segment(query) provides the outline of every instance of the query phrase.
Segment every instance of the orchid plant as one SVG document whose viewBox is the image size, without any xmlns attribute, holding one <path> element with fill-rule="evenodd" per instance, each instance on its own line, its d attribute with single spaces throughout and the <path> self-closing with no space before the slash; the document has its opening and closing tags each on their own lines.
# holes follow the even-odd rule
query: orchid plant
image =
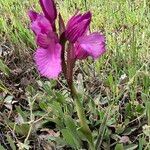
<svg viewBox="0 0 150 150">
<path fill-rule="evenodd" d="M 106 51 L 105 44 L 105 37 L 100 32 L 96 32 L 89 34 L 89 28 L 92 16 L 91 12 L 89 11 L 85 13 L 76 12 L 69 20 L 65 26 L 65 24 L 62 17 L 60 13 L 57 15 L 57 11 L 56 6 L 54 0 L 39 0 L 43 13 L 38 13 L 32 10 L 29 11 L 29 15 L 31 22 L 31 28 L 35 35 L 36 42 L 38 47 L 34 55 L 34 59 L 38 70 L 41 75 L 50 79 L 57 79 L 61 72 L 63 72 L 67 82 L 73 99 L 75 104 L 80 123 L 82 133 L 86 136 L 90 149 L 94 150 L 95 148 L 93 140 L 91 131 L 87 124 L 83 108 L 82 108 L 80 96 L 76 90 L 73 84 L 73 69 L 75 66 L 75 61 L 85 59 L 90 56 L 95 59 L 99 58 Z M 59 28 L 57 33 L 56 21 L 57 17 L 58 15 L 59 20 Z"/>
</svg>

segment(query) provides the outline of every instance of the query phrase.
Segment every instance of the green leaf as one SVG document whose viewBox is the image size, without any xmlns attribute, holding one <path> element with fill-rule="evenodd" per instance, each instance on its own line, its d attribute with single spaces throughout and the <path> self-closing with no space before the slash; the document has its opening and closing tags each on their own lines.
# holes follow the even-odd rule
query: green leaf
<svg viewBox="0 0 150 150">
<path fill-rule="evenodd" d="M 55 141 L 57 142 L 57 145 L 61 145 L 62 147 L 67 145 L 66 141 L 62 138 L 58 137 L 55 137 Z M 49 140 L 49 139 L 48 138 L 48 140 Z"/>
<path fill-rule="evenodd" d="M 10 94 L 10 93 L 7 88 L 0 79 L 0 93 L 1 91 L 6 92 Z"/>
<path fill-rule="evenodd" d="M 150 125 L 150 102 L 146 102 L 146 112 L 148 120 L 148 125 Z"/>
<path fill-rule="evenodd" d="M 61 132 L 64 138 L 68 145 L 69 145 L 74 148 L 78 149 L 79 146 L 77 140 L 76 140 L 74 136 L 73 138 L 73 136 L 69 130 L 67 129 L 62 129 Z"/>
<path fill-rule="evenodd" d="M 137 127 L 130 128 L 130 127 L 126 129 L 123 133 L 125 135 L 129 135 L 136 130 L 137 130 Z"/>
<path fill-rule="evenodd" d="M 27 119 L 28 115 L 26 111 L 22 111 L 22 110 L 19 105 L 17 108 L 16 106 L 16 109 L 19 115 L 21 115 L 22 119 L 23 117 L 24 122 L 27 122 Z"/>
<path fill-rule="evenodd" d="M 30 127 L 29 124 L 21 124 L 19 125 L 9 120 L 8 117 L 3 114 L 5 124 L 9 126 L 18 134 L 22 135 L 27 136 L 28 132 Z"/>
<path fill-rule="evenodd" d="M 0 145 L 0 150 L 6 150 L 1 144 Z"/>
<path fill-rule="evenodd" d="M 10 72 L 10 70 L 7 65 L 6 66 L 0 58 L 0 71 L 1 71 L 7 76 L 9 76 Z"/>
<path fill-rule="evenodd" d="M 56 93 L 56 101 L 62 104 L 66 103 L 66 100 L 64 95 L 60 92 L 56 92 L 55 95 Z"/>
<path fill-rule="evenodd" d="M 14 140 L 10 137 L 12 136 L 6 135 L 8 143 L 9 143 L 11 148 L 13 149 L 11 150 L 16 150 L 16 145 L 15 147 Z"/>
<path fill-rule="evenodd" d="M 138 146 L 139 145 L 133 144 L 129 144 L 131 145 L 124 146 L 125 150 L 136 150 Z"/>
<path fill-rule="evenodd" d="M 13 123 L 9 123 L 9 126 L 13 129 L 15 125 L 15 132 L 18 134 L 22 135 L 27 136 L 29 129 L 30 125 L 29 127 L 29 124 L 26 124 L 16 125 Z"/>
<path fill-rule="evenodd" d="M 76 134 L 76 126 L 73 120 L 70 116 L 66 116 L 65 119 L 65 124 L 70 130 Z"/>
<path fill-rule="evenodd" d="M 123 145 L 124 144 L 117 144 L 115 148 L 115 150 L 124 150 Z"/>
<path fill-rule="evenodd" d="M 66 126 L 70 131 L 76 140 L 79 146 L 80 144 L 81 146 L 81 141 L 78 134 L 77 128 L 75 124 L 73 119 L 69 116 L 66 116 L 65 119 L 65 124 Z"/>
<path fill-rule="evenodd" d="M 53 94 L 53 90 L 51 89 L 57 85 L 57 82 L 54 80 L 49 80 L 51 81 L 46 81 L 43 86 L 44 91 L 50 96 L 54 95 Z"/>
<path fill-rule="evenodd" d="M 60 117 L 63 116 L 64 116 L 62 108 L 62 104 L 61 106 L 60 103 L 56 102 L 51 103 L 53 104 L 48 104 L 49 107 L 52 108 L 53 111 L 55 115 Z"/>
<path fill-rule="evenodd" d="M 39 105 L 42 110 L 46 111 L 48 107 L 47 103 L 43 101 L 40 101 Z"/>
</svg>

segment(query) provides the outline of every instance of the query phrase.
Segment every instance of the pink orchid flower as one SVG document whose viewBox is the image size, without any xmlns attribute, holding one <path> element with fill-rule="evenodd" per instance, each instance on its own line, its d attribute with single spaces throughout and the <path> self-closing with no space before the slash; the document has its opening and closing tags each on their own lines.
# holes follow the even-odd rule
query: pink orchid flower
<svg viewBox="0 0 150 150">
<path fill-rule="evenodd" d="M 86 12 L 88 13 L 81 14 L 77 14 L 75 15 L 68 21 L 65 33 L 66 38 L 72 43 L 74 44 L 74 48 L 75 58 L 78 59 L 84 59 L 88 57 L 89 56 L 93 57 L 94 59 L 97 58 L 98 58 L 106 51 L 105 46 L 105 37 L 101 34 L 97 32 L 95 32 L 89 35 L 87 35 L 87 31 L 88 31 L 91 20 L 91 16 L 92 16 L 90 12 Z"/>
<path fill-rule="evenodd" d="M 35 34 L 36 36 L 36 42 L 39 47 L 37 49 L 34 55 L 34 58 L 38 69 L 41 75 L 46 77 L 49 78 L 57 78 L 62 69 L 61 66 L 61 46 L 59 43 L 58 37 L 56 33 L 54 32 L 50 22 L 44 15 L 36 13 L 37 12 L 31 11 L 29 12 L 29 16 L 31 20 L 31 28 Z"/>
<path fill-rule="evenodd" d="M 55 21 L 57 17 L 57 11 L 55 5 L 54 0 L 39 0 L 41 6 L 43 11 L 43 15 L 42 13 L 40 14 L 34 11 L 29 11 L 29 15 L 31 22 L 31 28 L 32 30 L 35 34 L 36 42 L 38 46 L 38 47 L 34 55 L 35 62 L 39 71 L 41 75 L 46 77 L 49 78 L 57 78 L 61 72 L 63 67 L 67 68 L 62 70 L 70 70 L 70 67 L 74 67 L 74 63 L 76 59 L 84 59 L 90 56 L 95 59 L 98 58 L 106 51 L 105 46 L 105 37 L 101 34 L 97 32 L 91 33 L 93 34 L 88 34 L 88 32 L 91 20 L 91 12 L 83 13 L 85 14 L 76 13 L 68 22 L 65 29 L 65 27 L 62 17 L 59 22 L 60 26 L 60 28 L 64 30 L 63 31 L 59 36 L 61 37 L 59 38 L 57 33 L 56 32 Z M 65 44 L 68 39 L 70 46 L 70 50 L 65 51 Z M 67 53 L 68 51 L 67 58 L 67 64 L 66 66 L 66 61 L 64 56 L 66 51 Z M 72 65 L 71 66 L 68 62 L 70 61 Z"/>
</svg>

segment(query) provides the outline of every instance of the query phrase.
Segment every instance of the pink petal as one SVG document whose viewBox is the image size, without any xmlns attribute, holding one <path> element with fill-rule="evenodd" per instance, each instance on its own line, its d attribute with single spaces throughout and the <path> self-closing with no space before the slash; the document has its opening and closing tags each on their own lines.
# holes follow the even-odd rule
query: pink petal
<svg viewBox="0 0 150 150">
<path fill-rule="evenodd" d="M 55 20 L 57 16 L 57 12 L 56 7 L 54 1 L 55 0 L 39 0 L 40 4 L 45 15 L 48 20 L 53 24 L 53 23 Z"/>
<path fill-rule="evenodd" d="M 32 21 L 31 28 L 36 35 L 40 33 L 47 34 L 51 31 L 52 31 L 52 27 L 49 21 L 41 14 L 38 14 L 37 12 L 36 16 L 37 14 L 36 18 L 34 14 L 30 15 L 30 17 Z"/>
<path fill-rule="evenodd" d="M 70 42 L 75 43 L 78 38 L 84 35 L 89 27 L 89 25 L 91 21 L 91 13 L 89 12 L 86 13 L 82 15 L 82 14 L 75 15 L 68 21 L 65 33 L 66 38 L 70 41 Z"/>
<path fill-rule="evenodd" d="M 81 46 L 77 43 L 75 43 L 75 58 L 78 59 L 84 59 L 88 57 L 89 56 L 88 53 L 89 52 L 87 52 L 81 48 Z"/>
<path fill-rule="evenodd" d="M 90 19 L 91 21 L 91 12 L 89 11 L 83 14 L 79 13 L 81 14 L 77 14 L 77 13 L 69 19 L 68 23 L 67 24 L 67 28 L 71 28 L 76 24 L 82 22 L 84 20 L 88 19 L 89 20 Z"/>
<path fill-rule="evenodd" d="M 102 35 L 98 33 L 92 33 L 92 34 L 82 37 L 79 38 L 76 44 L 76 46 L 77 44 L 79 48 L 75 51 L 78 51 L 76 52 L 76 56 L 79 60 L 80 58 L 81 60 L 83 53 L 84 55 L 85 56 L 87 52 L 87 54 L 95 59 L 99 57 L 106 51 L 105 46 L 105 37 Z"/>
<path fill-rule="evenodd" d="M 28 13 L 28 15 L 30 18 L 30 19 L 32 22 L 35 21 L 38 15 L 38 13 L 34 11 L 30 10 Z"/>
<path fill-rule="evenodd" d="M 49 48 L 48 47 L 51 43 L 52 41 L 56 43 L 58 43 L 58 38 L 56 34 L 57 33 L 51 32 L 47 33 L 49 34 L 44 34 L 40 33 L 38 34 L 36 39 L 37 43 L 37 45 L 41 47 L 47 49 L 45 48 Z"/>
<path fill-rule="evenodd" d="M 37 35 L 37 40 L 36 38 L 37 44 L 37 45 L 43 48 L 48 48 L 50 40 L 50 38 L 46 35 L 48 34 L 43 34 L 41 33 Z"/>
<path fill-rule="evenodd" d="M 62 70 L 61 65 L 61 45 L 57 43 L 56 45 L 54 42 L 46 49 L 42 48 L 38 48 L 36 52 L 35 53 L 34 58 L 38 69 L 41 75 L 48 78 L 53 78 L 53 79 L 57 78 L 61 71 Z"/>
</svg>

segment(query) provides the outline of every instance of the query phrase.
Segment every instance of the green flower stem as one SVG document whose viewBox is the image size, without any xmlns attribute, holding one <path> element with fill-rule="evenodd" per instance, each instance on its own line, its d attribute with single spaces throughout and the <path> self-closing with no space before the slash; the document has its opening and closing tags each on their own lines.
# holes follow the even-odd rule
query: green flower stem
<svg viewBox="0 0 150 150">
<path fill-rule="evenodd" d="M 61 45 L 63 45 L 62 48 L 62 52 L 61 56 L 62 60 L 62 65 L 64 74 L 67 81 L 67 83 L 71 93 L 71 95 L 75 103 L 76 108 L 78 117 L 79 118 L 79 122 L 81 127 L 80 129 L 86 138 L 87 138 L 89 145 L 90 150 L 95 150 L 95 148 L 91 131 L 87 123 L 86 124 L 86 119 L 83 107 L 82 106 L 80 95 L 78 94 L 73 84 L 73 69 L 75 65 L 75 60 L 73 56 L 73 48 L 71 42 L 68 46 L 67 53 L 67 63 L 66 65 L 65 56 L 65 48 L 66 40 L 64 34 L 62 34 L 61 37 Z"/>
<path fill-rule="evenodd" d="M 81 99 L 79 94 L 77 92 L 74 86 L 73 85 L 69 88 L 71 89 L 71 93 L 72 97 L 74 100 L 77 112 L 77 114 L 79 118 L 79 122 L 81 126 L 81 129 L 80 129 L 87 139 L 89 143 L 90 150 L 95 150 L 93 139 L 91 131 L 87 123 L 86 124 L 86 119 L 83 107 L 81 103 Z"/>
</svg>

